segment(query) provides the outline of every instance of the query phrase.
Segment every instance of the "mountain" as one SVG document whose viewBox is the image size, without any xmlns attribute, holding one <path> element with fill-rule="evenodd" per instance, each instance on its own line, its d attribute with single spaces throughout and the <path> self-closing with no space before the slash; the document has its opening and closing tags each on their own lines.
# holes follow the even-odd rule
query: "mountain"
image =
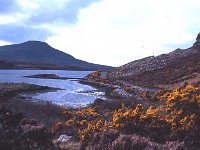
<svg viewBox="0 0 200 150">
<path fill-rule="evenodd" d="M 86 70 L 91 70 L 108 69 L 112 69 L 112 67 L 108 66 L 101 65 L 89 63 L 88 62 L 77 59 L 72 56 L 68 54 L 51 47 L 47 43 L 38 41 L 29 41 L 19 44 L 15 44 L 11 45 L 3 46 L 0 47 L 0 59 L 1 61 L 5 61 L 7 63 L 12 63 L 12 65 L 17 64 L 15 68 L 21 68 L 18 66 L 22 66 L 26 68 L 47 68 L 63 69 Z"/>
<path fill-rule="evenodd" d="M 118 81 L 116 80 L 128 81 L 128 82 L 136 85 L 151 86 L 151 85 L 156 86 L 173 85 L 182 84 L 180 83 L 187 82 L 200 81 L 200 34 L 197 35 L 196 41 L 193 45 L 192 47 L 185 49 L 177 49 L 174 51 L 167 54 L 163 54 L 155 57 L 153 56 L 134 61 L 119 67 L 108 74 L 108 77 L 110 81 Z"/>
</svg>

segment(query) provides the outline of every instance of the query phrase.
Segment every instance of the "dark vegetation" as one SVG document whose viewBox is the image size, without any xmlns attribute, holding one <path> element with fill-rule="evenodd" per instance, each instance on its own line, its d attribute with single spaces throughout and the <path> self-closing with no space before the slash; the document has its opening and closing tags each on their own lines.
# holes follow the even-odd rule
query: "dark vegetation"
<svg viewBox="0 0 200 150">
<path fill-rule="evenodd" d="M 5 61 L 0 60 L 0 69 L 15 69 L 16 67 L 16 65 L 12 63 Z"/>
<path fill-rule="evenodd" d="M 0 144 L 0 149 L 5 150 L 18 149 L 22 150 L 33 149 L 42 149 L 46 150 L 51 149 L 59 149 L 52 143 L 51 139 L 53 135 L 45 126 L 41 125 L 38 124 L 36 120 L 24 118 L 23 114 L 17 113 L 13 113 L 4 107 L 0 107 L 0 137 L 1 135 Z"/>
<path fill-rule="evenodd" d="M 64 108 L 56 105 L 49 102 L 45 102 L 41 103 L 32 102 L 27 99 L 17 98 L 19 99 L 15 99 L 9 100 L 6 104 L 6 105 L 8 109 L 15 113 L 20 113 L 24 114 L 25 117 L 29 119 L 34 119 L 38 121 L 38 123 L 43 124 L 48 127 L 52 126 L 51 125 L 64 119 L 64 115 L 63 114 Z"/>
<path fill-rule="evenodd" d="M 79 71 L 94 70 L 92 69 L 87 69 L 82 67 L 66 65 L 65 66 L 61 66 L 50 64 L 41 64 L 26 62 L 20 62 L 6 61 L 0 60 L 0 69 L 8 69 L 12 70 L 10 69 L 25 70 L 81 70 Z"/>
<path fill-rule="evenodd" d="M 168 142 L 164 144 L 159 144 L 150 140 L 149 138 L 142 137 L 135 134 L 132 135 L 120 134 L 117 132 L 113 130 L 109 130 L 111 131 L 100 133 L 95 133 L 91 142 L 89 146 L 88 145 L 88 149 L 103 150 L 101 149 L 114 150 L 145 150 L 169 150 L 186 149 L 183 142 L 177 142 L 179 141 L 172 142 Z"/>
</svg>

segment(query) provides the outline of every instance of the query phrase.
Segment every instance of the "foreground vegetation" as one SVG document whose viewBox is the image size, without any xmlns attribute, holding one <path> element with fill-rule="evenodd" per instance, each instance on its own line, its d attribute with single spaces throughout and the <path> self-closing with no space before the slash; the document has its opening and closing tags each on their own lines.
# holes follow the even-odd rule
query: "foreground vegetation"
<svg viewBox="0 0 200 150">
<path fill-rule="evenodd" d="M 36 120 L 32 119 L 28 119 L 23 116 L 23 114 L 19 113 L 13 113 L 4 107 L 0 107 L 0 133 L 1 137 L 0 142 L 0 149 L 5 150 L 20 149 L 18 150 L 38 149 L 46 149 L 44 150 L 53 149 L 59 149 L 52 142 L 51 140 L 53 136 L 53 133 L 48 130 L 48 128 L 43 125 L 39 124 Z"/>
<path fill-rule="evenodd" d="M 186 84 L 182 87 L 178 87 L 170 91 L 159 91 L 154 98 L 145 96 L 147 97 L 143 98 L 147 101 L 154 101 L 154 103 L 159 105 L 155 107 L 151 106 L 145 109 L 142 104 L 132 105 L 126 105 L 122 103 L 121 107 L 115 109 L 112 107 L 102 108 L 105 102 L 106 101 L 98 100 L 93 104 L 90 107 L 78 110 L 65 110 L 64 113 L 66 117 L 65 121 L 56 123 L 51 129 L 55 132 L 64 132 L 73 136 L 73 140 L 81 140 L 81 149 L 143 149 L 147 148 L 154 149 L 196 149 L 200 148 L 200 83 L 195 84 L 191 85 Z M 129 104 L 135 104 L 133 99 L 132 103 Z"/>
<path fill-rule="evenodd" d="M 50 103 L 34 103 L 29 98 L 24 99 L 24 97 L 18 95 L 19 93 L 36 92 L 44 92 L 48 91 L 57 90 L 52 88 L 23 83 L 1 83 L 0 86 L 0 145 L 0 149 L 3 150 L 20 149 L 18 150 L 37 149 L 60 149 L 54 143 L 53 145 L 52 139 L 57 135 L 49 130 L 49 128 L 52 124 L 64 119 L 63 112 L 64 108 Z"/>
<path fill-rule="evenodd" d="M 189 85 L 185 84 L 184 86 L 175 88 L 171 91 L 165 91 L 163 90 L 154 95 L 150 95 L 144 92 L 143 99 L 149 106 L 143 106 L 144 102 L 139 103 L 135 99 L 113 100 L 102 100 L 98 99 L 92 104 L 86 108 L 74 109 L 64 109 L 58 106 L 53 105 L 49 103 L 45 104 L 40 104 L 29 102 L 16 97 L 9 100 L 3 101 L 4 106 L 0 108 L 0 133 L 1 137 L 0 142 L 0 149 L 10 149 L 14 148 L 23 149 L 84 149 L 92 149 L 99 150 L 106 149 L 111 150 L 134 149 L 162 149 L 166 150 L 170 149 L 174 150 L 185 149 L 200 149 L 200 83 Z M 66 143 L 54 143 L 52 139 L 56 139 L 60 134 L 66 134 L 73 137 Z M 1 100 L 4 99 L 5 95 Z"/>
</svg>

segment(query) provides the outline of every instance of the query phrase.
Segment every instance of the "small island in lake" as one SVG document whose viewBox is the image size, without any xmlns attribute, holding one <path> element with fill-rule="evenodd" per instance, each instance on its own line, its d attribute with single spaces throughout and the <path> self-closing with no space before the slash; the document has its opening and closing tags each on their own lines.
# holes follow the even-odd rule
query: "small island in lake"
<svg viewBox="0 0 200 150">
<path fill-rule="evenodd" d="M 35 78 L 48 79 L 59 79 L 64 80 L 73 79 L 77 79 L 77 80 L 81 78 L 73 78 L 61 77 L 57 75 L 53 74 L 36 74 L 38 75 L 25 76 L 23 77 L 31 78 Z"/>
</svg>

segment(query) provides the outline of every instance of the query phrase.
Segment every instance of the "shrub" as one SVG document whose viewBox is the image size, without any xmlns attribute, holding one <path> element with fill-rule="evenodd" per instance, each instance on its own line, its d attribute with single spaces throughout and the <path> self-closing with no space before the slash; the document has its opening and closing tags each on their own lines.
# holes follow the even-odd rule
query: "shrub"
<svg viewBox="0 0 200 150">
<path fill-rule="evenodd" d="M 38 125 L 36 121 L 34 120 L 27 119 L 23 119 L 23 115 L 19 114 L 14 114 L 8 110 L 6 111 L 0 111 L 0 137 L 1 135 L 0 144 L 0 149 L 4 150 L 11 149 L 18 149 L 22 150 L 29 149 L 57 149 L 53 144 L 51 141 L 52 135 L 50 131 L 44 126 Z"/>
<path fill-rule="evenodd" d="M 111 105 L 104 105 L 109 104 L 108 101 L 98 101 L 91 107 L 81 109 L 77 111 L 72 112 L 71 117 L 64 122 L 60 126 L 64 128 L 72 129 L 73 128 L 76 134 L 78 134 L 84 145 L 94 145 L 90 142 L 99 138 L 101 142 L 103 137 L 107 135 L 101 135 L 95 133 L 107 132 L 114 129 L 117 133 L 126 134 L 120 138 L 114 143 L 113 148 L 117 147 L 122 148 L 132 148 L 137 147 L 138 149 L 147 147 L 150 141 L 148 139 L 144 139 L 140 137 L 127 136 L 131 134 L 136 134 L 141 136 L 145 136 L 159 143 L 164 143 L 168 141 L 184 141 L 185 145 L 189 147 L 200 147 L 200 88 L 200 83 L 192 85 L 187 85 L 183 87 L 178 87 L 171 91 L 162 91 L 157 94 L 157 100 L 161 101 L 163 104 L 156 107 L 150 106 L 146 109 L 143 108 L 142 104 L 138 104 L 135 108 L 122 105 L 113 109 L 106 109 Z M 183 143 L 175 142 L 172 143 L 168 142 L 165 146 L 161 145 L 164 150 L 168 148 L 173 149 L 180 149 L 183 147 Z M 152 143 L 156 148 L 157 144 L 153 143 L 152 142 Z M 119 144 L 120 140 L 124 141 Z M 94 147 L 98 149 L 98 145 Z M 139 139 L 141 140 L 139 143 Z"/>
<path fill-rule="evenodd" d="M 108 148 L 112 143 L 119 135 L 119 133 L 114 130 L 109 130 L 108 132 L 96 133 L 94 135 L 91 141 L 89 142 L 85 140 L 81 143 L 84 143 L 82 144 L 82 148 L 86 148 L 87 147 L 89 149 L 100 150 Z"/>
<path fill-rule="evenodd" d="M 152 149 L 160 149 L 161 147 L 160 145 L 154 142 L 152 142 L 148 139 L 147 138 L 135 135 L 121 135 L 113 142 L 112 143 L 111 149 L 114 150 L 129 150 L 134 149 L 139 150 L 150 149 L 154 150 Z"/>
<path fill-rule="evenodd" d="M 148 138 L 134 134 L 132 135 L 118 134 L 120 133 L 113 130 L 109 130 L 111 131 L 99 133 L 95 133 L 92 140 L 88 143 L 86 145 L 86 142 L 84 141 L 81 148 L 84 149 L 88 149 L 103 150 L 101 149 L 110 150 L 146 150 L 161 150 L 159 149 L 166 150 L 183 150 L 187 149 L 184 143 L 182 142 L 175 141 L 167 142 L 164 144 L 160 144 L 152 141 Z"/>
</svg>

